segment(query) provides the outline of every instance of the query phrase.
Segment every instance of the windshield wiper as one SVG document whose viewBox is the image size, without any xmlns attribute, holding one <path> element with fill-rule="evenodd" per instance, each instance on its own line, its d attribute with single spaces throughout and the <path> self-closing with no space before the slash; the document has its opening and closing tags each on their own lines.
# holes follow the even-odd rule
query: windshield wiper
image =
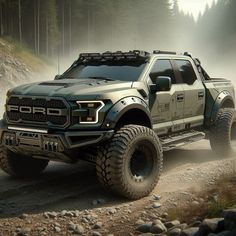
<svg viewBox="0 0 236 236">
<path fill-rule="evenodd" d="M 109 81 L 114 81 L 114 79 L 107 77 L 96 76 L 92 76 L 87 78 L 95 79 L 99 79 Z"/>
</svg>

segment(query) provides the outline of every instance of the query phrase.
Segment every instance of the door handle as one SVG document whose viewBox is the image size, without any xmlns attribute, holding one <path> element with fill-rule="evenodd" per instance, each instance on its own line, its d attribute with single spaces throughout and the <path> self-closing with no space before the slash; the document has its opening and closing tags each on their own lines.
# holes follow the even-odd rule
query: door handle
<svg viewBox="0 0 236 236">
<path fill-rule="evenodd" d="M 198 98 L 204 98 L 204 92 L 198 92 Z"/>
<path fill-rule="evenodd" d="M 182 102 L 184 99 L 184 94 L 178 94 L 177 97 L 177 102 Z"/>
</svg>

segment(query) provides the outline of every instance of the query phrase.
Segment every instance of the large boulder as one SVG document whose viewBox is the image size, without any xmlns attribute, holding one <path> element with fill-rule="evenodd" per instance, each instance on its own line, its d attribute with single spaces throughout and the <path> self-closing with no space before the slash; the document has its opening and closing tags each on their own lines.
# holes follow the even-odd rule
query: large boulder
<svg viewBox="0 0 236 236">
<path fill-rule="evenodd" d="M 219 229 L 221 224 L 224 220 L 223 218 L 215 218 L 211 219 L 205 219 L 202 223 L 199 228 L 199 232 L 201 236 L 206 236 L 211 233 L 216 233 L 220 231 Z"/>
<path fill-rule="evenodd" d="M 227 209 L 229 210 L 225 210 L 223 213 L 224 219 L 224 223 L 225 229 L 231 231 L 235 229 L 236 229 L 236 209 Z"/>
</svg>

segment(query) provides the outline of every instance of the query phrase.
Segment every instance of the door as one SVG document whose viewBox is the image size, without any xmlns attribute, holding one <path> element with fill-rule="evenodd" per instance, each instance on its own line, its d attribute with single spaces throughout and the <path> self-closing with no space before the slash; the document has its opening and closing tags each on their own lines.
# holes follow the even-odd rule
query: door
<svg viewBox="0 0 236 236">
<path fill-rule="evenodd" d="M 189 60 L 177 59 L 175 61 L 177 68 L 179 74 L 182 79 L 182 84 L 184 92 L 185 101 L 184 102 L 184 111 L 183 113 L 185 126 L 190 128 L 202 125 L 204 121 L 205 96 L 205 89 L 202 82 L 200 78 L 198 78 L 196 73 L 192 64 Z"/>
<path fill-rule="evenodd" d="M 170 91 L 158 91 L 154 94 L 151 95 L 150 99 L 151 117 L 152 115 L 153 127 L 154 129 L 159 135 L 168 133 L 171 129 L 172 132 L 177 131 L 183 129 L 184 125 L 183 117 L 184 105 L 184 92 L 182 84 L 176 84 L 176 77 L 170 60 L 166 59 L 157 59 L 153 66 L 149 75 L 149 79 L 151 83 L 155 84 L 158 76 L 166 76 L 170 77 L 172 82 L 172 86 Z"/>
</svg>

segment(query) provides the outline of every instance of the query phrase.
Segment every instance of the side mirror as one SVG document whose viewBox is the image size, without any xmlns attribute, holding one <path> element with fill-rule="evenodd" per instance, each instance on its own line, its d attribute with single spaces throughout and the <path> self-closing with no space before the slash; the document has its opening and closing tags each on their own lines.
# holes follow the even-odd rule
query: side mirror
<svg viewBox="0 0 236 236">
<path fill-rule="evenodd" d="M 158 91 L 170 91 L 172 85 L 171 78 L 166 76 L 158 76 L 156 80 L 156 84 L 152 84 L 149 86 L 151 93 L 156 93 Z"/>
<path fill-rule="evenodd" d="M 54 80 L 58 80 L 60 77 L 60 75 L 58 73 L 54 78 Z"/>
<path fill-rule="evenodd" d="M 171 79 L 170 77 L 164 76 L 158 76 L 156 82 L 157 91 L 170 91 L 171 89 L 172 84 Z"/>
</svg>

